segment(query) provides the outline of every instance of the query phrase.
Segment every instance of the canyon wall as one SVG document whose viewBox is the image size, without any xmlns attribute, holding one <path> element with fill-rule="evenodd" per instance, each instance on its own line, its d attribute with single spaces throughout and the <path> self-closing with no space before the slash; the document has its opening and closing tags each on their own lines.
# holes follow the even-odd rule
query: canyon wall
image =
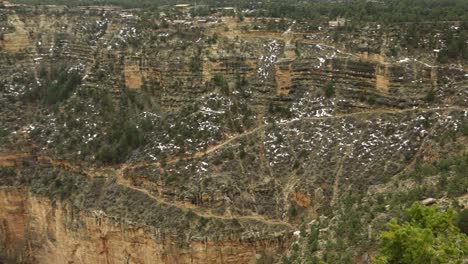
<svg viewBox="0 0 468 264">
<path fill-rule="evenodd" d="M 0 253 L 1 261 L 15 263 L 277 263 L 311 227 L 320 228 L 319 254 L 328 250 L 338 256 L 349 254 L 354 261 L 332 259 L 329 263 L 364 263 L 375 251 L 379 231 L 394 213 L 387 205 L 402 209 L 400 204 L 435 194 L 445 195 L 446 189 L 432 191 L 434 181 L 408 180 L 411 170 L 432 165 L 446 157 L 463 159 L 467 144 L 468 97 L 466 68 L 436 62 L 432 56 L 419 51 L 410 57 L 384 54 L 399 43 L 385 44 L 387 39 L 376 25 L 344 35 L 342 41 L 334 41 L 335 28 L 318 29 L 290 20 L 288 32 L 262 30 L 262 19 L 247 18 L 242 23 L 231 17 L 223 17 L 214 23 L 193 22 L 191 27 L 170 22 L 166 28 L 160 19 L 142 11 L 118 9 L 45 7 L 23 7 L 0 9 L 0 139 Z M 379 42 L 375 49 L 364 52 L 357 48 L 363 42 Z M 463 185 L 455 172 L 446 172 L 448 181 Z M 428 190 L 407 194 L 407 190 L 418 190 L 415 186 L 424 186 Z M 426 169 L 431 177 L 438 177 L 436 170 Z"/>
<path fill-rule="evenodd" d="M 175 238 L 168 237 L 163 240 L 158 240 L 142 227 L 136 227 L 126 224 L 114 223 L 107 218 L 103 212 L 95 212 L 86 214 L 61 203 L 53 203 L 47 198 L 30 195 L 26 189 L 2 188 L 0 192 L 0 248 L 5 261 L 9 260 L 21 263 L 45 263 L 50 264 L 77 263 L 189 263 L 259 263 L 271 261 L 273 255 L 277 254 L 277 250 L 283 250 L 273 241 L 240 242 L 236 241 L 198 241 L 183 245 L 179 244 Z"/>
</svg>

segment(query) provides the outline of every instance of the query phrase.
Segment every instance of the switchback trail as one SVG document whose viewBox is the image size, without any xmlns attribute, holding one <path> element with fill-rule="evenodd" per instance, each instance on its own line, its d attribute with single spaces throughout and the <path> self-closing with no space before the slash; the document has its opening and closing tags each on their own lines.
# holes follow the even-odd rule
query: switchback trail
<svg viewBox="0 0 468 264">
<path fill-rule="evenodd" d="M 397 114 L 413 112 L 422 112 L 420 113 L 435 111 L 446 111 L 451 110 L 468 111 L 468 108 L 464 107 L 458 107 L 454 106 L 452 107 L 445 107 L 423 108 L 392 109 L 373 109 L 350 113 L 344 113 L 335 115 L 318 117 L 306 117 L 293 119 L 282 122 L 278 122 L 277 125 L 281 126 L 285 126 L 298 121 L 316 121 L 336 119 L 377 114 Z M 183 160 L 203 157 L 216 151 L 242 138 L 253 134 L 269 126 L 271 124 L 261 124 L 253 129 L 234 136 L 214 146 L 209 147 L 207 150 L 198 152 L 190 156 L 178 158 L 174 158 L 166 162 L 166 164 L 173 164 Z M 160 161 L 154 162 L 141 162 L 128 167 L 133 169 L 145 166 L 161 166 Z"/>
<path fill-rule="evenodd" d="M 201 217 L 222 219 L 225 220 L 234 220 L 232 219 L 258 221 L 270 225 L 283 225 L 292 229 L 297 227 L 287 222 L 280 220 L 268 219 L 260 215 L 238 216 L 226 216 L 213 214 L 210 212 L 203 212 L 204 208 L 197 207 L 196 205 L 187 205 L 182 202 L 170 202 L 160 197 L 154 195 L 147 189 L 136 187 L 128 180 L 124 176 L 125 171 L 147 165 L 156 165 L 160 166 L 160 162 L 145 162 L 134 164 L 124 164 L 119 167 L 101 166 L 103 167 L 86 167 L 66 161 L 58 160 L 48 156 L 43 155 L 38 157 L 39 161 L 46 162 L 56 167 L 60 167 L 92 178 L 97 176 L 116 177 L 118 183 L 131 189 L 143 193 L 158 203 L 179 208 L 183 210 L 189 210 Z M 462 107 L 438 107 L 434 108 L 386 109 L 376 109 L 351 113 L 339 114 L 331 116 L 315 117 L 309 117 L 289 120 L 277 123 L 280 126 L 285 126 L 298 121 L 304 121 L 325 120 L 376 114 L 382 114 L 403 113 L 416 112 L 447 111 L 451 110 L 468 111 L 468 108 Z M 221 149 L 237 140 L 255 133 L 265 128 L 271 124 L 262 124 L 253 129 L 232 137 L 202 152 L 197 153 L 189 158 L 200 158 Z M 0 154 L 0 167 L 14 166 L 16 161 L 32 156 L 31 153 L 20 153 Z M 167 163 L 174 163 L 185 158 L 174 158 Z"/>
<path fill-rule="evenodd" d="M 182 202 L 170 202 L 154 195 L 148 190 L 143 188 L 139 188 L 133 185 L 129 181 L 124 178 L 124 172 L 127 168 L 125 165 L 118 169 L 108 167 L 96 168 L 89 167 L 85 168 L 79 165 L 60 160 L 56 160 L 48 156 L 43 155 L 38 157 L 38 161 L 46 162 L 55 167 L 63 168 L 75 173 L 82 174 L 90 178 L 101 176 L 117 176 L 117 183 L 130 189 L 143 193 L 153 200 L 157 203 L 172 207 L 176 207 L 185 211 L 191 211 L 200 217 L 221 219 L 224 220 L 246 220 L 255 221 L 269 225 L 283 225 L 290 229 L 294 229 L 296 227 L 291 224 L 282 220 L 268 219 L 261 215 L 235 216 L 226 216 L 213 214 L 209 212 L 201 212 L 202 208 L 195 206 L 196 205 L 190 206 L 186 205 Z M 0 155 L 0 161 L 7 161 L 19 160 L 32 156 L 28 153 L 15 153 L 13 154 L 6 154 Z M 5 166 L 0 162 L 0 167 L 10 166 L 10 164 L 6 164 Z"/>
</svg>

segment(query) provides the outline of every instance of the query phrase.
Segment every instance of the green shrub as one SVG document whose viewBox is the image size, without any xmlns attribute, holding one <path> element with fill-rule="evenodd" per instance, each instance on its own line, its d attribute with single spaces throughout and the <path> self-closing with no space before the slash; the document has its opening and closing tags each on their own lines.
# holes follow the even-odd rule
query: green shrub
<svg viewBox="0 0 468 264">
<path fill-rule="evenodd" d="M 415 202 L 412 207 L 407 212 L 409 220 L 400 224 L 394 219 L 388 224 L 388 231 L 381 232 L 381 243 L 378 256 L 375 263 L 399 263 L 404 264 L 447 263 L 461 263 L 465 255 L 468 254 L 468 237 L 464 234 L 460 233 L 454 224 L 456 217 L 456 213 L 451 209 L 444 211 L 440 211 L 435 207 L 427 207 Z"/>
<path fill-rule="evenodd" d="M 26 95 L 26 98 L 33 101 L 35 100 L 39 100 L 48 105 L 53 105 L 65 100 L 69 97 L 81 82 L 81 76 L 78 71 L 64 65 L 55 65 L 48 69 L 42 67 L 39 71 L 39 75 L 42 79 L 42 84 L 36 89 Z"/>
<path fill-rule="evenodd" d="M 463 209 L 459 214 L 457 220 L 457 225 L 461 232 L 462 232 L 467 235 L 468 235 L 468 209 Z"/>
<path fill-rule="evenodd" d="M 432 89 L 427 93 L 425 98 L 426 102 L 433 102 L 435 100 L 436 94 L 434 89 Z"/>
<path fill-rule="evenodd" d="M 333 83 L 331 82 L 330 82 L 324 87 L 323 87 L 325 95 L 328 98 L 332 98 L 330 97 L 334 96 L 335 92 L 335 87 Z"/>
<path fill-rule="evenodd" d="M 123 117 L 117 118 L 111 126 L 110 132 L 107 136 L 106 143 L 100 148 L 96 157 L 100 161 L 106 163 L 118 163 L 124 161 L 129 155 L 132 151 L 145 144 L 145 140 L 143 134 L 137 126 L 131 120 L 122 113 L 118 113 L 124 116 Z"/>
<path fill-rule="evenodd" d="M 8 130 L 4 128 L 0 128 L 0 137 L 5 137 L 9 135 L 9 134 Z"/>
</svg>

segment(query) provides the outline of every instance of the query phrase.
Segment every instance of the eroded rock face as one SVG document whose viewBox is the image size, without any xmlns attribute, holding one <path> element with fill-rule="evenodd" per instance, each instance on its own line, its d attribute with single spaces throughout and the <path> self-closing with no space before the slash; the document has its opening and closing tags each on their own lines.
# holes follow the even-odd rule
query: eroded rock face
<svg viewBox="0 0 468 264">
<path fill-rule="evenodd" d="M 246 241 L 242 243 L 238 241 L 200 241 L 182 245 L 171 237 L 160 240 L 149 234 L 142 228 L 134 227 L 130 225 L 111 222 L 102 211 L 95 211 L 89 214 L 84 213 L 60 203 L 52 205 L 49 199 L 30 195 L 27 191 L 14 188 L 1 188 L 0 193 L 0 207 L 1 211 L 0 220 L 2 224 L 0 231 L 0 237 L 2 244 L 2 256 L 7 260 L 14 260 L 21 263 L 140 263 L 255 263 L 264 259 L 268 259 L 276 254 L 277 246 L 274 241 L 258 241 L 250 243 Z"/>
<path fill-rule="evenodd" d="M 18 191 L 10 191 L 6 189 L 2 189 L 0 192 L 0 207 L 2 208 L 0 216 L 1 220 L 0 239 L 2 247 L 2 257 L 12 258 L 10 259 L 16 258 L 20 261 L 25 258 L 24 253 L 24 248 L 26 244 L 26 227 L 28 216 L 25 210 L 25 197 Z"/>
</svg>

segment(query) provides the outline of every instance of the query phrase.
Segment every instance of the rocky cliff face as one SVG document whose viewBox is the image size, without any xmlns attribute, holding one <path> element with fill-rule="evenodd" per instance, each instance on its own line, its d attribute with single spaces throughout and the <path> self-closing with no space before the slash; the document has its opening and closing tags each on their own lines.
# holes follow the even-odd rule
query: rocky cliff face
<svg viewBox="0 0 468 264">
<path fill-rule="evenodd" d="M 6 259 L 19 262 L 49 263 L 165 263 L 255 263 L 268 255 L 272 255 L 279 245 L 274 241 L 260 241 L 240 243 L 236 241 L 195 241 L 182 246 L 175 239 L 170 237 L 160 240 L 149 234 L 141 227 L 133 227 L 127 224 L 111 222 L 102 211 L 95 211 L 90 214 L 83 213 L 62 203 L 52 204 L 50 199 L 29 195 L 22 190 L 12 188 L 5 188 L 0 191 L 2 214 L 1 242 L 4 247 L 2 252 Z"/>
<path fill-rule="evenodd" d="M 349 258 L 331 258 L 332 263 L 364 262 L 374 252 L 377 233 L 387 219 L 398 213 L 396 204 L 436 195 L 442 200 L 462 201 L 467 177 L 460 166 L 466 158 L 468 98 L 466 71 L 462 66 L 437 64 L 432 56 L 424 52 L 391 56 L 387 51 L 396 44 L 391 29 L 366 29 L 365 35 L 332 41 L 333 29 L 312 30 L 302 24 L 288 21 L 290 28 L 285 32 L 253 30 L 258 21 L 250 19 L 240 22 L 224 16 L 219 23 L 170 23 L 167 28 L 162 21 L 135 10 L 79 8 L 74 9 L 21 7 L 1 10 L 0 71 L 0 120 L 3 125 L 0 131 L 0 260 L 24 263 L 276 263 L 309 226 L 320 226 L 320 254 L 351 252 Z M 442 174 L 456 185 L 437 185 Z M 364 40 L 377 48 L 361 48 Z M 133 11 L 133 17 L 121 15 Z"/>
</svg>

